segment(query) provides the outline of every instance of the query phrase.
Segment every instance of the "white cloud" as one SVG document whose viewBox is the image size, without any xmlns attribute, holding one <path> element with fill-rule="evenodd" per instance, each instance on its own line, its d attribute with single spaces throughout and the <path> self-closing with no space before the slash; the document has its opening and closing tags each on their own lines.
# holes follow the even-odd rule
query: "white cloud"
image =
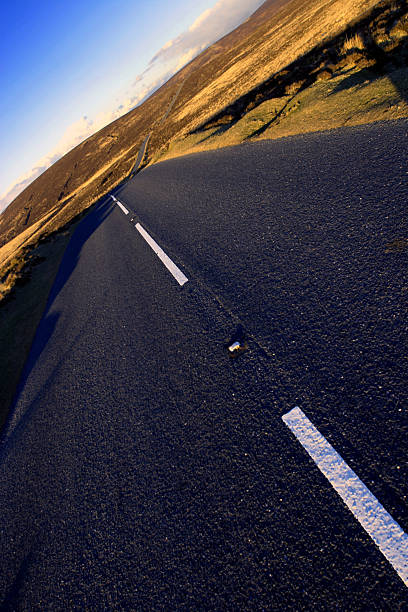
<svg viewBox="0 0 408 612">
<path fill-rule="evenodd" d="M 18 178 L 0 197 L 0 213 L 26 187 L 51 165 L 66 153 L 94 133 L 141 103 L 172 76 L 176 72 L 189 62 L 204 49 L 237 26 L 262 4 L 264 0 L 219 0 L 216 4 L 202 13 L 187 30 L 174 39 L 170 40 L 155 54 L 144 72 L 135 78 L 131 87 L 118 99 L 114 109 L 100 112 L 93 118 L 83 117 L 68 127 L 53 150 L 40 160 L 36 164 L 31 170 Z"/>
<path fill-rule="evenodd" d="M 54 149 L 36 163 L 32 169 L 18 178 L 16 182 L 10 185 L 3 194 L 0 195 L 0 212 L 6 208 L 24 189 L 47 169 L 67 152 L 83 141 L 91 134 L 102 127 L 104 119 L 108 124 L 113 118 L 111 113 L 104 118 L 97 116 L 94 120 L 90 120 L 85 116 L 68 127 Z"/>
<path fill-rule="evenodd" d="M 137 89 L 133 96 L 128 99 L 128 108 L 127 112 L 133 108 L 134 108 L 142 103 L 154 93 L 158 89 L 174 75 L 174 70 L 158 74 L 160 75 L 155 80 L 147 79 L 145 81 L 141 81 L 142 83 Z"/>
<path fill-rule="evenodd" d="M 47 169 L 51 165 L 57 161 L 61 155 L 54 156 L 49 154 L 37 162 L 37 164 L 29 171 L 18 178 L 16 182 L 10 185 L 3 194 L 0 195 L 0 212 L 2 212 L 24 189 Z"/>
<path fill-rule="evenodd" d="M 175 68 L 175 73 L 187 64 L 195 57 L 197 56 L 202 49 L 200 47 L 196 47 L 188 50 L 183 54 L 179 57 Z"/>
<path fill-rule="evenodd" d="M 156 54 L 149 63 L 149 68 L 160 62 L 167 62 L 174 58 L 178 58 L 192 50 L 195 49 L 197 53 L 226 34 L 238 25 L 263 3 L 263 0 L 219 0 L 213 7 L 206 10 L 197 18 L 187 31 L 184 32 L 174 39 L 166 43 Z"/>
<path fill-rule="evenodd" d="M 135 105 L 128 99 L 127 101 L 113 111 L 99 112 L 93 120 L 85 116 L 72 124 L 67 128 L 54 149 L 36 163 L 32 169 L 18 178 L 16 182 L 10 185 L 3 194 L 0 195 L 0 213 L 30 184 L 48 168 L 65 154 L 79 144 L 129 110 Z"/>
<path fill-rule="evenodd" d="M 240 24 L 262 4 L 264 0 L 219 0 L 216 4 L 202 13 L 187 30 L 175 38 L 166 42 L 150 61 L 144 72 L 136 77 L 132 85 L 130 96 L 135 106 L 142 102 L 175 73 L 182 68 L 207 47 Z"/>
</svg>

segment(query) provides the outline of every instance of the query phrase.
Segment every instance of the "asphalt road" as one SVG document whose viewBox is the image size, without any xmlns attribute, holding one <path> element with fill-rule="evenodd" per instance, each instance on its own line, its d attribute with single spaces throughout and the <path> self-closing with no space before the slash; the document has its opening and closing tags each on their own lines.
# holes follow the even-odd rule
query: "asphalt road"
<svg viewBox="0 0 408 612">
<path fill-rule="evenodd" d="M 0 449 L 0 600 L 5 610 L 408 610 L 407 587 L 281 418 L 298 405 L 406 533 L 408 529 L 407 278 L 408 123 L 403 121 L 258 143 L 168 161 L 146 169 L 114 194 L 130 212 L 128 216 L 108 197 L 79 226 L 67 250 L 34 343 Z M 189 279 L 180 287 L 137 230 L 139 222 Z M 227 351 L 237 332 L 247 349 L 234 360 Z"/>
</svg>

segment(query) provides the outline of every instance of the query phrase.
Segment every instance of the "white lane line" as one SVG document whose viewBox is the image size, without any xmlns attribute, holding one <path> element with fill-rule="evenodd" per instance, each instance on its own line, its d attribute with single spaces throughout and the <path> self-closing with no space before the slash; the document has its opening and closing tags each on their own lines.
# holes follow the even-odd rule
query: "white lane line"
<svg viewBox="0 0 408 612">
<path fill-rule="evenodd" d="M 182 286 L 189 280 L 159 246 L 140 224 L 141 223 L 137 223 L 135 227 L 153 250 L 165 266 L 170 272 L 177 281 L 181 287 Z"/>
<path fill-rule="evenodd" d="M 129 212 L 126 208 L 120 201 L 116 200 L 116 203 L 127 216 L 129 213 Z"/>
<path fill-rule="evenodd" d="M 129 212 L 123 204 L 112 195 L 111 196 L 111 197 L 114 201 L 121 209 L 127 216 L 129 213 Z"/>
<path fill-rule="evenodd" d="M 408 536 L 401 528 L 370 491 L 297 406 L 281 418 L 303 446 L 310 456 L 363 527 L 398 574 L 406 586 L 408 586 Z"/>
</svg>

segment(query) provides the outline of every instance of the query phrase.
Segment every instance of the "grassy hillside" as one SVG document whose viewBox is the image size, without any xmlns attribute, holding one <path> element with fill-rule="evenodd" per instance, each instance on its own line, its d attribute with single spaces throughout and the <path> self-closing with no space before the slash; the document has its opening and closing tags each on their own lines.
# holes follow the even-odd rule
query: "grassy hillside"
<svg viewBox="0 0 408 612">
<path fill-rule="evenodd" d="M 408 116 L 408 18 L 406 2 L 380 2 L 368 15 L 356 21 L 338 35 L 324 41 L 309 52 L 274 74 L 270 78 L 235 100 L 196 128 L 160 149 L 152 159 L 156 162 L 167 158 L 263 138 L 277 138 L 297 134 Z"/>
<path fill-rule="evenodd" d="M 85 141 L 57 162 L 19 195 L 0 217 L 0 247 L 32 227 L 46 215 L 51 215 L 41 229 L 53 231 L 92 203 L 124 178 L 133 164 L 142 141 L 153 128 L 153 133 L 149 146 L 150 159 L 171 142 L 190 133 L 224 108 L 262 84 L 272 76 L 309 52 L 326 39 L 336 36 L 350 24 L 377 4 L 376 0 L 267 0 L 256 13 L 237 29 L 210 47 L 178 73 L 142 105 L 116 121 Z M 161 122 L 164 112 L 182 84 L 182 88 L 168 118 Z M 9 249 L 0 253 L 0 267 L 10 255 Z M 29 231 L 24 238 L 25 246 L 33 241 Z M 12 245 L 14 249 L 19 247 L 19 242 Z"/>
</svg>

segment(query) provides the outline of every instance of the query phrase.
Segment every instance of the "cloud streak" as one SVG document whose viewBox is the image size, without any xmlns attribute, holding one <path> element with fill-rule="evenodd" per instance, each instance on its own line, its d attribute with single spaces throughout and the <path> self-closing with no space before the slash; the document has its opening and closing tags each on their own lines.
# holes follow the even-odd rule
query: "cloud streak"
<svg viewBox="0 0 408 612">
<path fill-rule="evenodd" d="M 6 208 L 10 202 L 34 180 L 63 155 L 105 126 L 140 104 L 145 100 L 174 74 L 193 59 L 204 49 L 240 24 L 255 10 L 262 4 L 264 0 L 219 0 L 216 4 L 202 13 L 187 30 L 174 39 L 168 41 L 154 56 L 150 61 L 145 71 L 135 78 L 132 84 L 117 101 L 113 109 L 101 112 L 93 118 L 83 116 L 67 128 L 54 149 L 37 162 L 33 168 L 18 178 L 0 197 L 0 212 Z"/>
<path fill-rule="evenodd" d="M 173 59 L 178 59 L 185 55 L 189 55 L 193 50 L 195 55 L 236 27 L 238 25 L 263 3 L 263 0 L 219 0 L 213 7 L 206 10 L 197 18 L 187 31 L 184 32 L 174 39 L 167 42 L 155 55 L 149 63 L 149 69 L 159 63 L 165 63 Z"/>
</svg>

